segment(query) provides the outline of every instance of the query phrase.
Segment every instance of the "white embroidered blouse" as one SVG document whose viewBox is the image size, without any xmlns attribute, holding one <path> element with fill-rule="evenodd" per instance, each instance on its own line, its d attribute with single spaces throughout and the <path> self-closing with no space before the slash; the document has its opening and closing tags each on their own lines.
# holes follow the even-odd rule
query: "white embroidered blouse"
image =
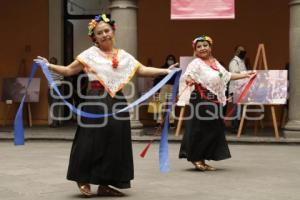
<svg viewBox="0 0 300 200">
<path fill-rule="evenodd" d="M 226 103 L 226 99 L 225 92 L 227 88 L 227 84 L 231 77 L 231 73 L 229 72 L 215 59 L 217 68 L 220 70 L 218 71 L 214 70 L 201 59 L 200 58 L 196 58 L 191 62 L 189 63 L 185 72 L 182 77 L 183 80 L 184 80 L 189 76 L 197 83 L 211 92 L 217 96 L 218 101 L 222 103 L 224 106 Z M 188 104 L 190 98 L 185 98 L 188 96 L 190 97 L 191 92 L 194 90 L 194 85 L 193 88 L 188 89 L 185 93 L 185 97 L 179 98 L 179 103 L 176 104 L 181 105 Z M 187 84 L 184 82 L 186 81 L 181 81 L 181 84 Z M 181 86 L 178 88 L 185 88 L 185 86 Z M 220 77 L 220 73 L 222 74 Z M 180 95 L 180 90 L 179 93 Z"/>
<path fill-rule="evenodd" d="M 84 70 L 87 74 L 90 81 L 97 80 L 103 85 L 105 89 L 110 95 L 110 96 L 114 97 L 116 93 L 124 87 L 133 77 L 136 71 L 141 65 L 135 58 L 124 50 L 118 49 L 117 57 L 118 63 L 117 69 L 112 67 L 112 61 L 105 56 L 105 53 L 101 51 L 98 47 L 93 46 L 79 54 L 76 59 L 77 60 L 84 65 Z"/>
</svg>

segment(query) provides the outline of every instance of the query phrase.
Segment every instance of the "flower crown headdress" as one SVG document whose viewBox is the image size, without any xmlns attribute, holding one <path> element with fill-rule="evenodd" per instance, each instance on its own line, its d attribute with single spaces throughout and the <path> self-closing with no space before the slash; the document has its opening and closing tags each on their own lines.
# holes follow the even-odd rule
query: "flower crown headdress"
<svg viewBox="0 0 300 200">
<path fill-rule="evenodd" d="M 90 21 L 88 25 L 88 34 L 91 38 L 92 37 L 94 33 L 94 29 L 98 23 L 102 21 L 110 25 L 115 32 L 116 27 L 115 26 L 115 21 L 111 20 L 106 14 L 103 14 L 101 15 L 94 16 L 96 17 Z"/>
<path fill-rule="evenodd" d="M 211 46 L 213 44 L 213 40 L 208 36 L 204 35 L 202 35 L 198 37 L 193 40 L 192 43 L 193 48 L 195 48 L 196 43 L 199 41 L 207 41 Z"/>
</svg>

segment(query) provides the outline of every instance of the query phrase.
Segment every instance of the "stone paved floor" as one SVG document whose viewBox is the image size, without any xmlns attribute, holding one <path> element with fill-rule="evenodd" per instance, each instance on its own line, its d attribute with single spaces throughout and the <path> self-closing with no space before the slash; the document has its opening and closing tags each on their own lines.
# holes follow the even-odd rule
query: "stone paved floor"
<svg viewBox="0 0 300 200">
<path fill-rule="evenodd" d="M 217 172 L 201 172 L 195 171 L 190 163 L 177 158 L 180 143 L 170 143 L 169 148 L 171 169 L 169 173 L 163 174 L 158 171 L 158 143 L 154 143 L 145 158 L 141 158 L 137 155 L 145 147 L 146 143 L 134 142 L 133 147 L 134 152 L 135 174 L 131 189 L 123 190 L 127 195 L 123 199 L 142 200 L 158 199 L 163 200 L 173 200 L 177 199 L 194 200 L 200 199 L 211 200 L 300 200 L 300 158 L 300 145 L 295 145 L 239 144 L 231 144 L 230 147 L 233 158 L 227 160 L 209 163 L 218 168 Z M 0 200 L 57 200 L 82 199 L 74 183 L 65 179 L 69 154 L 71 145 L 71 141 L 28 141 L 25 146 L 14 146 L 11 141 L 1 141 L 0 146 Z M 104 200 L 113 198 L 100 198 Z M 99 196 L 92 199 L 100 199 Z M 94 191 L 97 186 L 93 186 Z"/>
</svg>

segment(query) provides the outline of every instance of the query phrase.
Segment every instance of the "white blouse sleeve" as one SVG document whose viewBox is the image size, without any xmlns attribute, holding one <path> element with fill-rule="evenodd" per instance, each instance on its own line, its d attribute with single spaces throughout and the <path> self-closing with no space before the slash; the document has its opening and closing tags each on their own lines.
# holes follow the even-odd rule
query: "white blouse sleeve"
<svg viewBox="0 0 300 200">
<path fill-rule="evenodd" d="M 195 81 L 197 81 L 197 74 L 199 74 L 199 69 L 196 68 L 199 68 L 199 64 L 197 64 L 197 60 L 195 59 L 190 63 L 189 63 L 184 74 L 183 73 L 183 78 L 185 79 L 189 76 Z"/>
</svg>

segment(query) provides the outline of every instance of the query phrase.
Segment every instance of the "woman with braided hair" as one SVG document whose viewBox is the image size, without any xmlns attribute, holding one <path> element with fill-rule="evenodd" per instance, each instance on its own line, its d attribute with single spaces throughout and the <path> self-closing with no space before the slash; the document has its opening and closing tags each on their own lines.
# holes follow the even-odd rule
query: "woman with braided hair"
<svg viewBox="0 0 300 200">
<path fill-rule="evenodd" d="M 130 121 L 128 112 L 123 112 L 115 115 L 104 118 L 99 118 L 95 119 L 82 117 L 79 122 L 73 143 L 70 156 L 67 179 L 77 182 L 80 192 L 86 196 L 90 196 L 94 195 L 91 189 L 90 184 L 98 185 L 97 196 L 123 196 L 124 194 L 115 188 L 130 188 L 130 182 L 134 177 Z M 127 102 L 121 90 L 131 79 L 136 74 L 140 76 L 156 76 L 168 74 L 177 64 L 175 64 L 166 69 L 162 69 L 151 67 L 145 67 L 132 56 L 124 50 L 114 47 L 115 31 L 115 22 L 111 20 L 107 15 L 103 14 L 95 17 L 89 24 L 88 28 L 89 32 L 88 34 L 93 41 L 94 45 L 81 53 L 77 57 L 71 64 L 65 67 L 48 63 L 47 59 L 38 56 L 37 60 L 41 59 L 48 64 L 48 68 L 56 72 L 65 76 L 70 76 L 78 73 L 83 70 L 88 75 L 89 83 L 85 105 L 82 110 L 89 113 L 102 114 L 113 113 L 127 106 Z"/>
<path fill-rule="evenodd" d="M 223 160 L 231 157 L 225 135 L 224 119 L 222 119 L 220 114 L 222 111 L 221 106 L 226 104 L 226 95 L 225 97 L 226 86 L 229 80 L 235 80 L 249 77 L 255 74 L 255 72 L 245 72 L 244 74 L 230 73 L 212 56 L 212 48 L 213 40 L 208 36 L 202 35 L 193 40 L 192 44 L 194 52 L 195 59 L 189 63 L 185 72 L 182 78 L 185 79 L 185 83 L 192 88 L 189 103 L 191 104 L 190 109 L 192 117 L 186 120 L 185 130 L 179 154 L 179 158 L 185 158 L 193 164 L 198 171 L 213 171 L 217 169 L 207 164 L 204 160 Z"/>
</svg>

